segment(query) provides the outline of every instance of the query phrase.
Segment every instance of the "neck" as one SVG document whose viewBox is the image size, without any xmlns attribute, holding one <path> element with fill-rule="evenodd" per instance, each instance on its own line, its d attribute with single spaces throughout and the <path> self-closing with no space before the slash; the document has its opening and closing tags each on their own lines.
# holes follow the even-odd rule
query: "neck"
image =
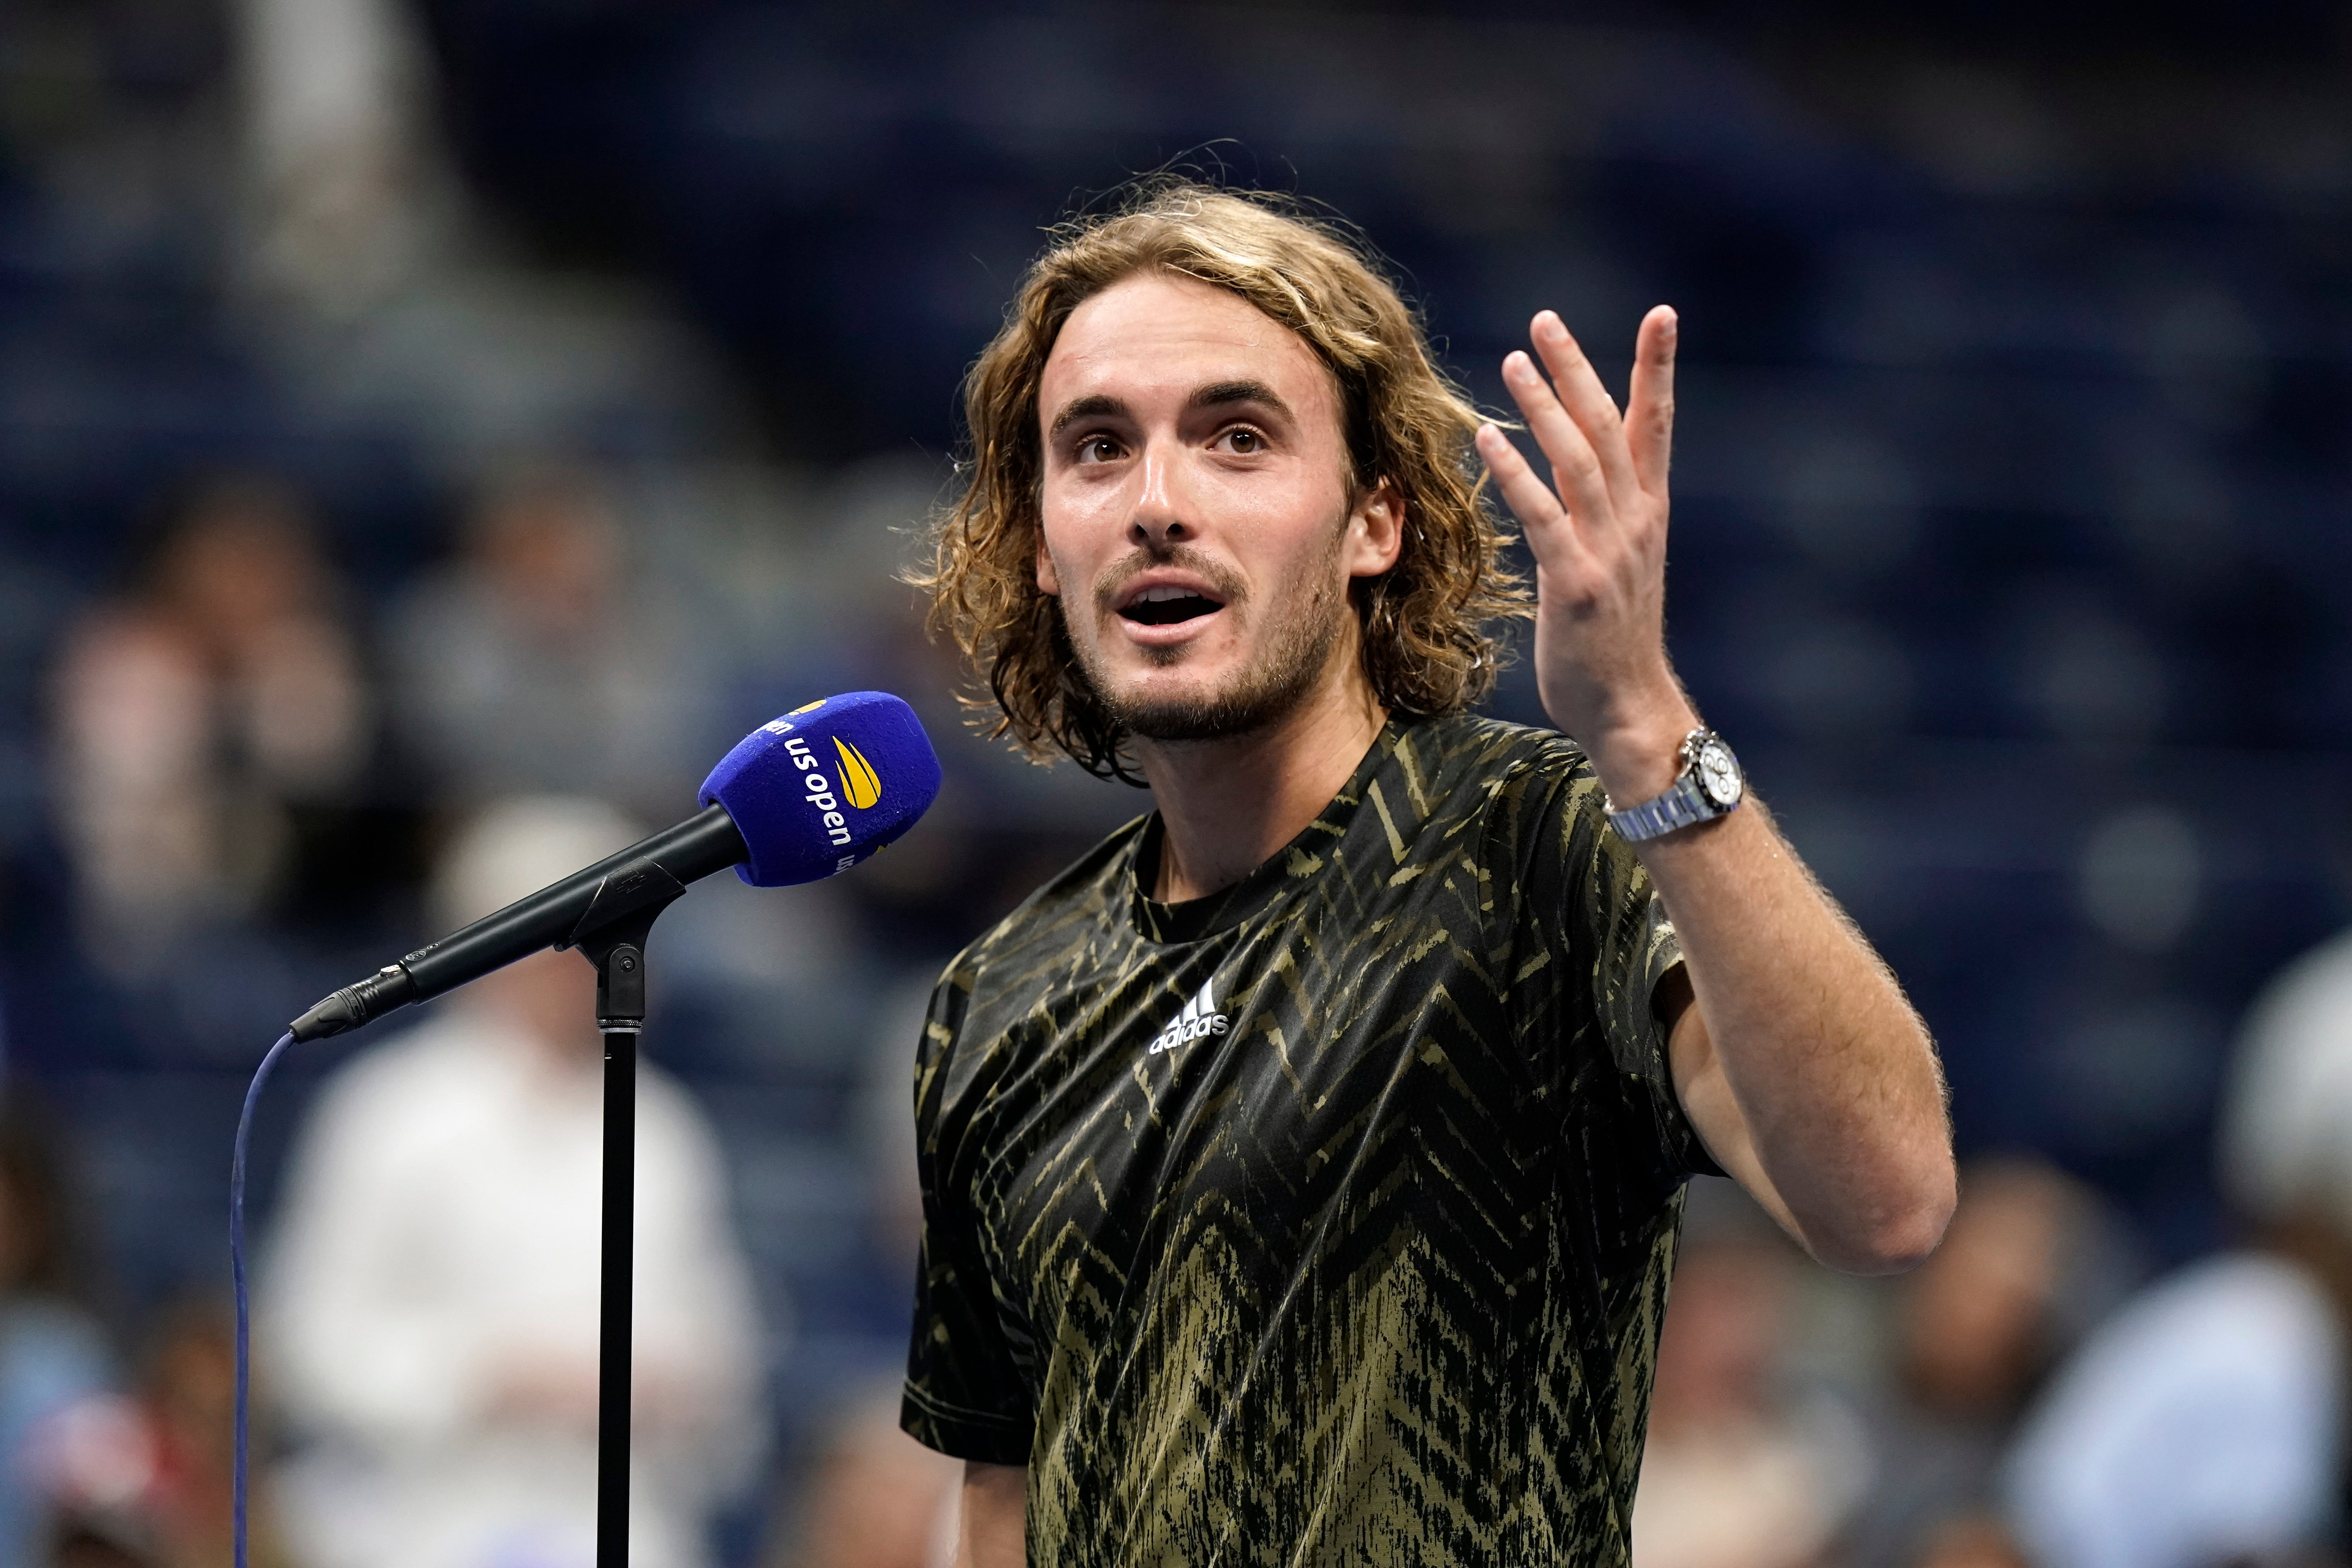
<svg viewBox="0 0 2352 1568">
<path fill-rule="evenodd" d="M 1346 783 L 1386 722 L 1386 714 L 1365 679 L 1350 637 L 1307 699 L 1282 718 L 1247 734 L 1195 742 L 1136 742 L 1137 756 L 1162 819 L 1163 836 L 1153 898 L 1170 903 L 1205 896 L 1236 883 L 1276 854 L 1316 817 Z"/>
<path fill-rule="evenodd" d="M 2344 1226 L 2332 1215 L 2315 1206 L 2308 1206 L 2269 1222 L 2256 1238 L 2265 1248 L 2302 1267 L 2322 1288 L 2345 1322 L 2352 1325 L 2352 1237 L 2347 1237 Z"/>
</svg>

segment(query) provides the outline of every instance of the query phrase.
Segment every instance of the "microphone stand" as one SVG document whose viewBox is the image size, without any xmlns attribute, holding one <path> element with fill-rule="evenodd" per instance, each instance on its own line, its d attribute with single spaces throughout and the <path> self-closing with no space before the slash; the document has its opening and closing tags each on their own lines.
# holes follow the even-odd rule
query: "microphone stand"
<svg viewBox="0 0 2352 1568">
<path fill-rule="evenodd" d="M 577 946 L 597 973 L 597 1023 L 604 1043 L 596 1500 L 596 1568 L 626 1568 L 628 1558 L 636 1064 L 646 1009 L 646 943 L 656 917 L 686 889 L 683 884 L 650 858 L 640 858 L 607 876 L 566 945 Z"/>
</svg>

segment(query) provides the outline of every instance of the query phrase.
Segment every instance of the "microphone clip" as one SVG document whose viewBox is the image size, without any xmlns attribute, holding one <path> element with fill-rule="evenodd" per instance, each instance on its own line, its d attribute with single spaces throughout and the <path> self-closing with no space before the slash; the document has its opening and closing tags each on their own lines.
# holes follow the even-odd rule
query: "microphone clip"
<svg viewBox="0 0 2352 1568">
<path fill-rule="evenodd" d="M 646 1014 L 646 981 L 643 945 L 655 916 L 650 913 L 633 921 L 634 931 L 600 932 L 600 940 L 581 949 L 597 969 L 597 1025 L 603 1033 L 641 1033 Z"/>
<path fill-rule="evenodd" d="M 644 949 L 654 921 L 668 905 L 685 893 L 686 886 L 650 858 L 638 858 L 604 877 L 581 919 L 562 945 L 577 948 L 596 970 L 598 1028 L 606 1033 L 641 1033 L 646 1013 L 646 962 Z"/>
</svg>

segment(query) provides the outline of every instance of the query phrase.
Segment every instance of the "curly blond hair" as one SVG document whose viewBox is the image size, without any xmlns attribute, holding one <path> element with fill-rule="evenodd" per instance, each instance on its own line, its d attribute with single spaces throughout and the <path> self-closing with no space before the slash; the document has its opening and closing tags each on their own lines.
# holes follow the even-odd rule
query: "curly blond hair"
<svg viewBox="0 0 2352 1568">
<path fill-rule="evenodd" d="M 1485 477 L 1470 443 L 1483 416 L 1434 363 L 1423 324 L 1357 237 L 1278 196 L 1228 192 L 1186 180 L 1160 179 L 1138 184 L 1110 212 L 1062 224 L 1024 279 L 1003 325 L 968 373 L 962 394 L 970 443 L 958 495 L 934 521 L 928 563 L 908 579 L 930 595 L 929 626 L 953 638 L 990 695 L 966 698 L 991 738 L 1006 738 L 1040 763 L 1065 753 L 1091 773 L 1138 782 L 1121 750 L 1126 735 L 1080 671 L 1056 603 L 1035 582 L 1043 460 L 1038 400 L 1043 371 L 1061 328 L 1079 304 L 1134 274 L 1160 270 L 1230 290 L 1301 336 L 1333 374 L 1340 397 L 1351 499 L 1384 482 L 1402 503 L 1403 546 L 1392 568 L 1353 585 L 1364 672 L 1381 704 L 1405 717 L 1454 712 L 1487 691 L 1501 658 L 1486 623 L 1529 613 L 1527 592 L 1500 559 L 1506 538 L 1480 498 Z"/>
</svg>

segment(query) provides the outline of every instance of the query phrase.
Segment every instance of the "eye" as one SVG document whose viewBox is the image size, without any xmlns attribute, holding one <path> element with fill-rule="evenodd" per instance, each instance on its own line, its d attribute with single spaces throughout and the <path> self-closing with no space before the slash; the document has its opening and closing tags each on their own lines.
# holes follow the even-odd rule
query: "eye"
<svg viewBox="0 0 2352 1568">
<path fill-rule="evenodd" d="M 1101 463 L 1112 460 L 1119 455 L 1119 446 L 1116 439 L 1108 434 L 1095 434 L 1081 438 L 1074 448 L 1074 460 L 1079 463 Z"/>
<path fill-rule="evenodd" d="M 1267 442 L 1262 433 L 1246 426 L 1234 426 L 1220 434 L 1217 440 L 1236 455 L 1258 455 L 1267 450 Z"/>
</svg>

